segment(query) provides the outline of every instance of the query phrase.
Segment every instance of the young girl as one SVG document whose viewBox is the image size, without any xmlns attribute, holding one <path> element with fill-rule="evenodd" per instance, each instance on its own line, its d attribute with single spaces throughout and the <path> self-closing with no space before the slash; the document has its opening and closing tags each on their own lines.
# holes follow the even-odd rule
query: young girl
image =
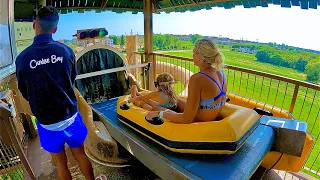
<svg viewBox="0 0 320 180">
<path fill-rule="evenodd" d="M 159 90 L 152 92 L 151 92 L 145 95 L 139 94 L 137 88 L 134 84 L 131 88 L 131 97 L 129 98 L 129 102 L 131 101 L 132 102 L 137 106 L 141 107 L 147 110 L 167 110 L 165 109 L 175 110 L 176 108 L 177 102 L 177 98 L 174 92 L 173 88 L 174 80 L 171 74 L 167 73 L 163 73 L 159 75 L 154 83 L 155 87 Z M 126 103 L 128 102 L 123 102 Z"/>
</svg>

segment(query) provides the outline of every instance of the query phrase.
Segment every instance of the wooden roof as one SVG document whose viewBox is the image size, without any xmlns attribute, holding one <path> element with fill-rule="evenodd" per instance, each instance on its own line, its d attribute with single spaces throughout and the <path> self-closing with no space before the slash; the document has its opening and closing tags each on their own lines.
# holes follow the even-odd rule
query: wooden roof
<svg viewBox="0 0 320 180">
<path fill-rule="evenodd" d="M 254 8 L 258 6 L 267 7 L 271 4 L 280 5 L 281 7 L 285 7 L 289 8 L 292 6 L 299 6 L 303 9 L 317 9 L 317 6 L 320 6 L 320 0 L 151 0 L 153 4 L 153 12 L 156 13 L 166 12 L 164 13 L 177 12 L 195 11 L 205 9 L 209 10 L 213 7 L 219 7 L 227 9 L 235 8 L 233 7 L 238 6 L 242 6 L 245 8 Z M 98 13 L 105 11 L 112 11 L 117 13 L 130 12 L 134 14 L 139 12 L 143 12 L 143 7 L 144 3 L 143 0 L 46 0 L 46 4 L 54 6 L 61 11 L 62 15 L 73 11 L 77 11 L 82 14 L 85 11 L 95 10 Z"/>
</svg>

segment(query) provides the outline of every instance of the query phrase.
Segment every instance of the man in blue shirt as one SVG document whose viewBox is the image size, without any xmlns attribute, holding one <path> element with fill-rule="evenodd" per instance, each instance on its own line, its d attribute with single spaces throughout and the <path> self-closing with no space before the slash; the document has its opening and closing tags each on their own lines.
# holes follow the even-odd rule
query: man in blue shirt
<svg viewBox="0 0 320 180">
<path fill-rule="evenodd" d="M 41 146 L 50 153 L 57 168 L 59 179 L 66 179 L 71 180 L 71 175 L 67 165 L 67 158 L 65 153 L 64 144 L 68 143 L 75 158 L 78 162 L 82 173 L 89 180 L 94 179 L 92 166 L 85 153 L 83 144 L 88 132 L 86 127 L 78 110 L 76 97 L 73 89 L 73 85 L 77 74 L 75 62 L 75 56 L 71 48 L 61 43 L 57 42 L 52 39 L 52 35 L 57 31 L 57 26 L 59 19 L 58 11 L 53 6 L 45 6 L 38 9 L 33 26 L 36 34 L 33 44 L 26 48 L 16 59 L 16 72 L 18 83 L 18 87 L 25 99 L 29 101 L 32 112 L 36 117 Z"/>
</svg>

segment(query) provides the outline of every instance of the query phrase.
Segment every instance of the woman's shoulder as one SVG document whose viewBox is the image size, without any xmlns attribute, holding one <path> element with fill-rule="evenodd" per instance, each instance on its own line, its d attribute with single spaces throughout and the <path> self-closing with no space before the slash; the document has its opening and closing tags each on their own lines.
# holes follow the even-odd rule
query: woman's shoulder
<svg viewBox="0 0 320 180">
<path fill-rule="evenodd" d="M 188 86 L 190 86 L 190 85 L 198 88 L 200 86 L 198 86 L 200 82 L 202 79 L 201 74 L 197 73 L 195 74 L 194 74 L 189 78 L 188 82 Z"/>
<path fill-rule="evenodd" d="M 203 76 L 199 73 L 196 73 L 192 75 L 191 74 L 190 81 L 192 80 L 194 81 L 197 80 L 198 80 Z"/>
</svg>

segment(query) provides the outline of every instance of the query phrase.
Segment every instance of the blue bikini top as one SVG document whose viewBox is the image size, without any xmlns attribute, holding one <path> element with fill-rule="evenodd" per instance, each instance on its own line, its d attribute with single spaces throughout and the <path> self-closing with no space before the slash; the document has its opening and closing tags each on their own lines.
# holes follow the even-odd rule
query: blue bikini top
<svg viewBox="0 0 320 180">
<path fill-rule="evenodd" d="M 218 83 L 213 78 L 206 74 L 202 72 L 199 72 L 199 74 L 202 74 L 206 76 L 216 84 L 220 91 L 220 92 L 216 97 L 204 100 L 200 100 L 200 104 L 198 108 L 199 109 L 215 109 L 220 107 L 225 104 L 225 101 L 223 101 L 217 104 L 211 105 L 213 103 L 218 100 L 221 96 L 226 96 L 226 92 L 224 91 L 223 90 L 224 84 L 224 80 L 225 76 L 223 70 L 222 72 L 221 70 L 223 79 L 222 86 L 221 88 Z"/>
<path fill-rule="evenodd" d="M 174 107 L 177 105 L 173 104 L 169 104 L 169 102 L 164 92 L 162 90 L 161 93 L 163 97 L 166 102 L 166 104 L 162 104 L 158 103 L 158 106 L 169 109 Z"/>
</svg>

